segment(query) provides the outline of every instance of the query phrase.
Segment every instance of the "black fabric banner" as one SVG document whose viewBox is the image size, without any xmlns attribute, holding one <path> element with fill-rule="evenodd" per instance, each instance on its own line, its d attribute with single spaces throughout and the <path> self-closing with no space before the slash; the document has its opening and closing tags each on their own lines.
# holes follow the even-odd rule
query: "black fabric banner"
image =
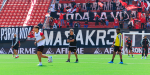
<svg viewBox="0 0 150 75">
<path fill-rule="evenodd" d="M 14 36 L 14 34 L 17 34 L 18 39 L 21 41 L 26 41 L 27 38 L 29 33 L 32 31 L 33 27 L 34 26 L 27 26 L 23 27 L 0 27 L 0 43 L 7 43 L 5 42 L 9 43 L 7 42 L 12 42 L 12 40 Z"/>
</svg>

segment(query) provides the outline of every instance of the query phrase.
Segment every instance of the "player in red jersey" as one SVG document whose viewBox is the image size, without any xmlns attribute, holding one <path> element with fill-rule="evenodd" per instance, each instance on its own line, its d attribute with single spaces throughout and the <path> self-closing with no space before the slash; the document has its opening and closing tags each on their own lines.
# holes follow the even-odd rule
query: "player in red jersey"
<svg viewBox="0 0 150 75">
<path fill-rule="evenodd" d="M 129 51 L 129 49 L 132 55 L 133 58 L 132 46 L 132 41 L 129 36 L 127 41 L 126 39 L 125 45 L 127 46 L 128 50 L 128 55 L 130 58 Z"/>
</svg>

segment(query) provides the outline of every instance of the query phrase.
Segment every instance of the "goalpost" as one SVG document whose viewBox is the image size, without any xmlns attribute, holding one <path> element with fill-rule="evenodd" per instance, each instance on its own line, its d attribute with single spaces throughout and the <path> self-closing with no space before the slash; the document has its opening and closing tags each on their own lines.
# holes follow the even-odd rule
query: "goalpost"
<svg viewBox="0 0 150 75">
<path fill-rule="evenodd" d="M 126 48 L 125 43 L 128 37 L 130 37 L 132 41 L 132 47 L 137 47 L 135 48 L 135 52 L 136 50 L 137 52 L 138 53 L 134 52 L 137 54 L 140 54 L 142 52 L 140 51 L 142 50 L 138 49 L 138 52 L 136 49 L 139 48 L 141 48 L 140 44 L 141 42 L 141 41 L 145 35 L 146 35 L 149 40 L 150 38 L 150 33 L 125 33 L 121 34 L 123 35 L 123 50 L 122 48 L 123 52 L 122 54 L 127 54 L 125 51 Z M 134 48 L 132 48 L 132 49 L 133 49 Z"/>
</svg>

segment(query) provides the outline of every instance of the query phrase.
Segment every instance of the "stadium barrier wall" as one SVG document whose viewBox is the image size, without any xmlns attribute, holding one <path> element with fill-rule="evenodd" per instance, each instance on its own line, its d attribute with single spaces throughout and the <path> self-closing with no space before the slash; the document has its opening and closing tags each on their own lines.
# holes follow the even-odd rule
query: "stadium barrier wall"
<svg viewBox="0 0 150 75">
<path fill-rule="evenodd" d="M 77 45 L 78 48 L 77 51 L 78 54 L 112 54 L 113 50 L 113 48 L 111 48 L 111 46 L 113 43 L 114 39 L 116 35 L 116 29 L 109 29 L 91 28 L 77 28 L 79 29 L 74 29 L 74 34 L 76 35 Z M 18 31 L 17 33 L 20 40 L 22 40 L 21 42 L 21 46 L 19 49 L 19 54 L 36 54 L 36 46 L 34 46 L 34 40 L 28 40 L 26 35 L 30 32 L 30 28 L 32 30 L 33 27 L 23 27 L 25 28 L 19 27 L 15 27 L 3 28 L 4 27 L 0 28 L 1 33 L 0 34 L 1 39 L 0 44 L 0 54 L 12 54 L 11 44 L 12 44 L 11 38 L 13 38 L 13 34 L 11 34 L 16 32 L 14 31 Z M 67 54 L 68 48 L 68 43 L 66 42 L 67 38 L 69 35 L 69 29 L 44 29 L 43 32 L 46 38 L 45 41 L 45 48 L 43 52 L 45 54 Z M 134 53 L 136 54 L 140 54 L 141 53 L 141 49 L 140 42 L 142 38 L 142 35 L 135 35 L 131 36 L 130 34 L 131 39 L 135 36 L 139 38 L 135 38 L 132 40 L 136 40 L 133 44 L 133 48 L 132 48 Z M 150 31 L 150 30 L 140 30 L 142 29 L 136 30 L 132 30 L 125 29 L 121 30 L 122 34 L 123 32 L 134 33 L 132 32 L 141 33 L 149 33 Z M 125 50 L 125 53 L 127 53 L 127 47 Z M 22 38 L 23 34 L 25 36 Z M 147 37 L 150 38 L 150 36 Z"/>
</svg>

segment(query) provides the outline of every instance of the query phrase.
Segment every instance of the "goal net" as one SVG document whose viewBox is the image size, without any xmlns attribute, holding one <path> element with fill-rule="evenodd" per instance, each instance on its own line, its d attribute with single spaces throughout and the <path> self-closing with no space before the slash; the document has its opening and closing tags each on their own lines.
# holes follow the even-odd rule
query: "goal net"
<svg viewBox="0 0 150 75">
<path fill-rule="evenodd" d="M 122 52 L 123 54 L 128 54 L 128 48 L 126 47 L 125 43 L 129 36 L 132 41 L 132 52 L 133 52 L 133 54 L 141 54 L 142 52 L 141 40 L 144 38 L 144 36 L 147 36 L 148 39 L 150 39 L 150 33 L 123 33 L 123 48 L 122 48 Z M 150 47 L 148 48 L 148 53 L 150 52 Z M 150 45 L 149 45 L 150 46 Z"/>
</svg>

